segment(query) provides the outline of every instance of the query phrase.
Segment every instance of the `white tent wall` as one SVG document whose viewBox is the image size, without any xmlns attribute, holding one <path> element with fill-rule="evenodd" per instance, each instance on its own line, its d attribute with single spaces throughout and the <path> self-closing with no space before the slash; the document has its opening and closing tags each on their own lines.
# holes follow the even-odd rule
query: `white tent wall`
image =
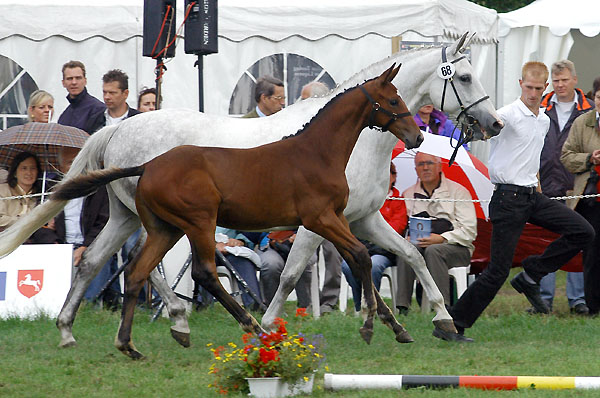
<svg viewBox="0 0 600 398">
<path fill-rule="evenodd" d="M 596 0 L 537 0 L 529 5 L 517 10 L 499 15 L 499 52 L 498 61 L 500 68 L 498 87 L 500 95 L 498 107 L 508 104 L 517 98 L 520 93 L 518 82 L 523 64 L 528 61 L 541 61 L 550 67 L 552 63 L 562 59 L 569 59 L 575 63 L 579 81 L 578 86 L 586 92 L 590 90 L 594 78 L 600 75 L 600 41 L 598 37 L 600 30 L 600 1 Z"/>
</svg>

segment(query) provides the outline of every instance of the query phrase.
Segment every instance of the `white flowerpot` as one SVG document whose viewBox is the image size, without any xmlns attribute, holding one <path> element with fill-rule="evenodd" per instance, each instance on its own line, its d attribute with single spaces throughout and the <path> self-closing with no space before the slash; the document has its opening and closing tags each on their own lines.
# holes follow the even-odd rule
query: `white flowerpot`
<svg viewBox="0 0 600 398">
<path fill-rule="evenodd" d="M 250 391 L 250 396 L 257 398 L 274 398 L 292 396 L 302 393 L 311 394 L 312 392 L 314 380 L 314 374 L 308 375 L 308 381 L 302 379 L 295 384 L 291 385 L 286 382 L 283 382 L 280 377 L 260 378 L 247 378 Z"/>
</svg>

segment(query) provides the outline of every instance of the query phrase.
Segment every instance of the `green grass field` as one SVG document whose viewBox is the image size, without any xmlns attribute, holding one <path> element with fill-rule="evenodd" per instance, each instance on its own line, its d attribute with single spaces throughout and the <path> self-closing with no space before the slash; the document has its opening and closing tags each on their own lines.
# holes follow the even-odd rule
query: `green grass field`
<svg viewBox="0 0 600 398">
<path fill-rule="evenodd" d="M 134 362 L 117 351 L 112 344 L 119 321 L 119 314 L 86 306 L 80 309 L 73 329 L 79 346 L 69 349 L 58 349 L 59 334 L 52 319 L 25 321 L 13 319 L 0 322 L 0 397 L 212 397 L 220 395 L 207 387 L 211 380 L 208 372 L 212 355 L 206 344 L 226 345 L 230 341 L 241 343 L 241 330 L 231 316 L 218 304 L 207 310 L 191 313 L 192 347 L 184 349 L 170 338 L 168 320 L 163 319 L 151 324 L 149 311 L 137 310 L 133 338 L 138 349 L 146 355 L 146 359 Z M 361 340 L 358 332 L 361 322 L 358 318 L 336 312 L 318 320 L 294 318 L 293 302 L 287 306 L 290 332 L 321 333 L 325 336 L 327 363 L 330 373 L 372 374 L 595 376 L 600 376 L 599 318 L 580 318 L 569 314 L 564 293 L 564 275 L 559 276 L 554 316 L 530 316 L 525 314 L 526 300 L 506 285 L 483 316 L 467 334 L 476 340 L 476 344 L 458 345 L 441 341 L 431 336 L 433 315 L 414 312 L 399 318 L 415 339 L 415 343 L 402 345 L 395 342 L 392 333 L 380 323 L 375 324 L 375 334 L 369 347 Z M 314 397 L 539 397 L 599 397 L 600 391 L 562 390 L 485 391 L 461 389 L 432 390 L 428 389 L 330 392 L 323 390 L 323 369 L 315 379 Z"/>
</svg>

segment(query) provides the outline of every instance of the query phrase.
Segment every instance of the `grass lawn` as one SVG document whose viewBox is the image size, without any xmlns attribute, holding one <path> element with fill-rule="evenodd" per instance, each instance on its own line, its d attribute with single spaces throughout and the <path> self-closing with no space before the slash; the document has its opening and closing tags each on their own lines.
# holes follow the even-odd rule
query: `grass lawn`
<svg viewBox="0 0 600 398">
<path fill-rule="evenodd" d="M 52 319 L 25 321 L 13 319 L 0 321 L 0 397 L 214 397 L 220 395 L 207 387 L 211 380 L 208 371 L 212 355 L 206 344 L 225 345 L 229 342 L 241 343 L 241 330 L 231 316 L 218 304 L 207 310 L 191 313 L 192 347 L 184 350 L 169 335 L 169 320 L 163 319 L 151 324 L 149 311 L 137 310 L 133 336 L 137 348 L 148 357 L 144 360 L 134 362 L 117 351 L 112 344 L 119 321 L 119 314 L 84 306 L 80 310 L 74 326 L 74 334 L 80 345 L 70 349 L 58 349 L 59 334 Z M 529 303 L 506 284 L 492 304 L 467 335 L 477 340 L 475 344 L 456 345 L 441 341 L 431 336 L 433 315 L 414 312 L 399 318 L 417 342 L 410 344 L 396 344 L 392 333 L 380 323 L 375 324 L 375 334 L 369 347 L 361 340 L 358 331 L 361 321 L 356 317 L 339 313 L 328 314 L 319 320 L 295 319 L 293 303 L 288 303 L 288 331 L 310 334 L 323 333 L 327 344 L 325 351 L 329 372 L 355 374 L 506 375 L 561 376 L 600 376 L 599 318 L 583 318 L 570 315 L 564 293 L 564 272 L 557 279 L 557 291 L 554 316 L 529 316 L 523 312 Z M 352 391 L 323 391 L 323 369 L 316 375 L 314 397 L 492 397 L 599 397 L 600 391 L 562 390 L 485 391 L 461 389 L 432 390 L 428 389 Z"/>
</svg>

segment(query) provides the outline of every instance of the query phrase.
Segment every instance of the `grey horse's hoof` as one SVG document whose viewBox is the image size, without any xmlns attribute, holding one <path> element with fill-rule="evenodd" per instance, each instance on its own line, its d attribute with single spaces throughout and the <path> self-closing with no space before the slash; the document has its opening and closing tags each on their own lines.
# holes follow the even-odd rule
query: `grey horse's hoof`
<svg viewBox="0 0 600 398">
<path fill-rule="evenodd" d="M 414 340 L 408 332 L 409 331 L 404 330 L 396 335 L 396 341 L 400 343 L 410 343 L 414 342 Z"/>
<path fill-rule="evenodd" d="M 456 328 L 452 319 L 447 319 L 443 320 L 434 320 L 433 322 L 436 328 L 445 332 L 454 333 L 458 333 L 457 329 Z"/>
<path fill-rule="evenodd" d="M 365 327 L 364 326 L 359 329 L 359 332 L 363 340 L 368 344 L 370 344 L 373 334 L 373 330 Z"/>
<path fill-rule="evenodd" d="M 66 348 L 75 347 L 77 346 L 77 342 L 73 339 L 63 342 L 62 342 L 57 346 L 61 348 Z"/>
<path fill-rule="evenodd" d="M 172 328 L 171 329 L 171 334 L 174 339 L 181 345 L 186 348 L 190 347 L 191 344 L 190 339 L 190 333 L 185 333 L 177 331 Z"/>
</svg>

